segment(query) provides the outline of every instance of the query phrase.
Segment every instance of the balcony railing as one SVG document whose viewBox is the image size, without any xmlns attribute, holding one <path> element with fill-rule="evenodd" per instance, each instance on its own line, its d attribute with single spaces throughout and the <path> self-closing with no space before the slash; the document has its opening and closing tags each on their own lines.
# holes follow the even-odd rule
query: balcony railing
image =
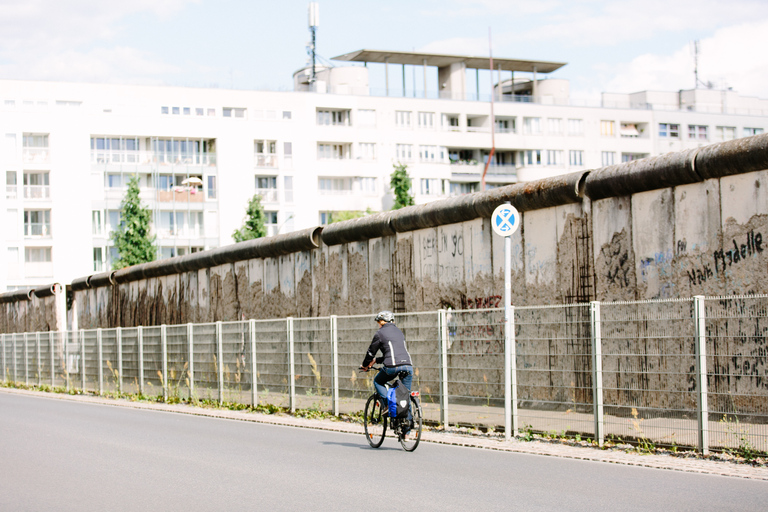
<svg viewBox="0 0 768 512">
<path fill-rule="evenodd" d="M 157 190 L 157 202 L 186 202 L 201 203 L 206 199 L 204 198 L 205 194 L 200 190 L 194 188 L 190 190 L 184 189 L 162 190 Z"/>
<path fill-rule="evenodd" d="M 24 271 L 25 277 L 53 277 L 53 262 L 28 262 L 24 264 Z"/>
<path fill-rule="evenodd" d="M 190 154 L 157 153 L 144 151 L 110 151 L 98 150 L 96 151 L 91 151 L 91 163 L 96 164 L 135 164 L 148 165 L 154 163 L 164 165 L 216 165 L 216 157 L 215 153 Z"/>
<path fill-rule="evenodd" d="M 16 199 L 17 197 L 17 185 L 6 185 L 6 199 Z"/>
<path fill-rule="evenodd" d="M 50 185 L 25 185 L 23 189 L 24 191 L 24 199 L 50 199 Z"/>
<path fill-rule="evenodd" d="M 24 223 L 24 237 L 50 237 L 50 224 L 32 223 Z"/>
<path fill-rule="evenodd" d="M 274 188 L 257 188 L 256 193 L 260 195 L 263 202 L 279 202 L 278 189 Z"/>
<path fill-rule="evenodd" d="M 39 164 L 50 163 L 50 155 L 49 148 L 38 148 L 24 147 L 22 157 L 24 163 Z"/>
<path fill-rule="evenodd" d="M 191 227 L 185 226 L 181 226 L 183 227 L 160 228 L 157 233 L 160 238 L 167 238 L 171 237 L 176 238 L 204 238 L 205 236 L 204 230 L 202 226 Z"/>
<path fill-rule="evenodd" d="M 277 155 L 271 154 L 256 154 L 254 160 L 254 165 L 258 167 L 277 167 L 278 165 Z"/>
</svg>

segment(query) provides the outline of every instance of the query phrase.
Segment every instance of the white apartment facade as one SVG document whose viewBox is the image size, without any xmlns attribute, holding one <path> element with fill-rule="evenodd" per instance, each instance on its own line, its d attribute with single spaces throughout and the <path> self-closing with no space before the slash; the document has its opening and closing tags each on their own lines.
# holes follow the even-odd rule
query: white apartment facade
<svg viewBox="0 0 768 512">
<path fill-rule="evenodd" d="M 0 292 L 54 282 L 69 283 L 74 278 L 109 269 L 115 255 L 109 233 L 118 226 L 120 205 L 129 178 L 138 176 L 143 203 L 152 210 L 159 258 L 171 257 L 232 243 L 231 233 L 241 226 L 249 198 L 261 194 L 270 235 L 330 222 L 335 211 L 383 211 L 393 204 L 388 180 L 395 163 L 407 164 L 417 204 L 479 190 L 482 172 L 494 138 L 495 152 L 486 179 L 487 188 L 617 163 L 765 132 L 768 127 L 768 101 L 741 97 L 732 92 L 700 90 L 669 93 L 605 94 L 602 106 L 571 105 L 565 80 L 499 80 L 492 122 L 489 102 L 457 99 L 457 89 L 466 87 L 467 67 L 433 61 L 442 70 L 440 92 L 435 98 L 375 96 L 368 87 L 366 67 L 324 69 L 310 87 L 305 85 L 306 70 L 297 71 L 295 92 L 278 92 L 0 80 L 0 159 L 6 178 L 5 193 L 1 195 L 3 269 L 0 273 Z M 424 53 L 415 55 L 427 66 Z M 458 98 L 471 96 L 462 89 Z"/>
</svg>

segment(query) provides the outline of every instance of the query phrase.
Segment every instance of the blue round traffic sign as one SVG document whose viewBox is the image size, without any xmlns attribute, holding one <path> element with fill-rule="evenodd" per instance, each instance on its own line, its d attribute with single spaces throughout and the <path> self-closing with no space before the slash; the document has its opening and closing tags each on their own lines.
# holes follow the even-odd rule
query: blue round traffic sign
<svg viewBox="0 0 768 512">
<path fill-rule="evenodd" d="M 491 226 L 495 233 L 501 236 L 506 237 L 512 235 L 519 227 L 521 220 L 521 216 L 514 206 L 507 204 L 501 204 L 494 211 L 491 218 Z"/>
</svg>

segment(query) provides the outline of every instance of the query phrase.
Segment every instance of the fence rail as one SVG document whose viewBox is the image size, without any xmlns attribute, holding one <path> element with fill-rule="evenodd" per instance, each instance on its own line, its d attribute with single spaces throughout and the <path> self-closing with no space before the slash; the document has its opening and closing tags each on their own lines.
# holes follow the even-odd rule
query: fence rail
<svg viewBox="0 0 768 512">
<path fill-rule="evenodd" d="M 668 300 L 517 307 L 510 319 L 515 389 L 505 381 L 505 333 L 508 329 L 503 309 L 447 310 L 396 315 L 396 324 L 404 331 L 415 368 L 413 388 L 421 391 L 425 418 L 430 421 L 515 431 L 530 430 L 591 437 L 601 443 L 610 437 L 669 446 L 693 446 L 702 451 L 743 448 L 768 452 L 768 295 Z M 0 361 L 5 381 L 108 393 L 130 393 L 186 399 L 208 399 L 253 405 L 267 403 L 296 409 L 313 408 L 340 414 L 358 412 L 373 389 L 372 374 L 357 371 L 375 328 L 370 315 L 283 319 L 0 335 Z M 504 413 L 513 395 L 517 398 L 511 419 Z"/>
</svg>

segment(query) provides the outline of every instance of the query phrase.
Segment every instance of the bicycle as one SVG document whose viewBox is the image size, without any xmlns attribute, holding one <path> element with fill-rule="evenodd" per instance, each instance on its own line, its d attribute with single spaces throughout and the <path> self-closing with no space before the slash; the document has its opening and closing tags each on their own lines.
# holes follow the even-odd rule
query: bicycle
<svg viewBox="0 0 768 512">
<path fill-rule="evenodd" d="M 379 395 L 375 391 L 367 400 L 364 411 L 364 428 L 366 439 L 372 448 L 380 447 L 386 435 L 388 424 L 390 429 L 395 433 L 403 449 L 410 452 L 414 451 L 420 442 L 423 425 L 423 418 L 422 411 L 419 401 L 420 392 L 414 391 L 410 392 L 411 419 L 405 418 L 390 418 L 387 413 L 382 407 Z M 407 373 L 401 371 L 396 377 L 402 380 Z M 381 370 L 379 366 L 372 369 Z M 391 385 L 387 384 L 388 390 Z"/>
</svg>

